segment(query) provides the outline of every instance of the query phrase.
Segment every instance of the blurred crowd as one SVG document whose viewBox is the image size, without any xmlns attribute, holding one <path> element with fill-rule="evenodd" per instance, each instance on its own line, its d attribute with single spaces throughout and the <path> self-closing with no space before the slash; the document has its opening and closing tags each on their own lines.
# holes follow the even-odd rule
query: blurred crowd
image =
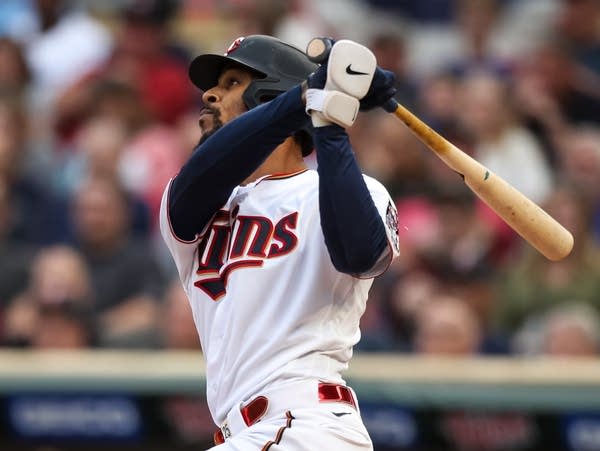
<svg viewBox="0 0 600 451">
<path fill-rule="evenodd" d="M 187 79 L 187 64 L 198 52 L 221 52 L 238 36 L 257 33 L 272 34 L 303 48 L 313 35 L 354 39 L 371 47 L 381 66 L 397 74 L 397 99 L 443 135 L 543 207 L 573 233 L 576 245 L 568 258 L 552 263 L 523 241 L 465 186 L 460 176 L 439 161 L 396 118 L 380 110 L 361 115 L 349 132 L 362 169 L 386 184 L 398 206 L 402 256 L 388 271 L 374 282 L 362 324 L 363 335 L 356 352 L 376 351 L 438 354 L 597 355 L 600 336 L 600 0 L 113 0 L 105 2 L 56 0 L 3 0 L 0 4 L 0 346 L 11 348 L 200 348 L 187 300 L 156 226 L 163 186 L 178 170 L 200 138 L 197 119 L 202 97 Z"/>
</svg>

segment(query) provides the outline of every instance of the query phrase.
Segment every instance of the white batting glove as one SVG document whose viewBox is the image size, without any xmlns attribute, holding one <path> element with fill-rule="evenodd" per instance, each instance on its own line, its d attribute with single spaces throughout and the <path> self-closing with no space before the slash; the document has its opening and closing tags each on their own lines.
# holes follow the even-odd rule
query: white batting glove
<svg viewBox="0 0 600 451">
<path fill-rule="evenodd" d="M 308 79 L 308 89 L 306 95 L 306 112 L 311 114 L 313 125 L 317 127 L 328 125 L 335 123 L 343 127 L 349 127 L 354 123 L 360 106 L 359 102 L 368 92 L 376 67 L 376 58 L 368 48 L 349 40 L 340 40 L 333 45 L 327 61 L 313 74 Z"/>
<path fill-rule="evenodd" d="M 349 95 L 342 92 L 317 89 L 308 89 L 306 93 L 306 111 L 311 115 L 313 126 L 318 127 L 329 125 L 335 123 L 345 128 L 353 125 L 360 107 L 359 100 Z"/>
</svg>

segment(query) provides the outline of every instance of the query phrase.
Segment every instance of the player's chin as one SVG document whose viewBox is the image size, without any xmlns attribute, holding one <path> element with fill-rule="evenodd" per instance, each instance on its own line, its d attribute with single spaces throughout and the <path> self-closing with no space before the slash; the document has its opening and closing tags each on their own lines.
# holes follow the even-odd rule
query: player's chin
<svg viewBox="0 0 600 451">
<path fill-rule="evenodd" d="M 210 113 L 205 113 L 200 116 L 200 117 L 198 121 L 198 124 L 202 132 L 202 133 L 206 133 L 213 129 L 215 125 L 214 116 L 214 114 Z"/>
<path fill-rule="evenodd" d="M 198 144 L 199 145 L 203 144 L 206 140 L 216 132 L 223 125 L 216 124 L 212 129 L 205 131 L 203 131 Z"/>
</svg>

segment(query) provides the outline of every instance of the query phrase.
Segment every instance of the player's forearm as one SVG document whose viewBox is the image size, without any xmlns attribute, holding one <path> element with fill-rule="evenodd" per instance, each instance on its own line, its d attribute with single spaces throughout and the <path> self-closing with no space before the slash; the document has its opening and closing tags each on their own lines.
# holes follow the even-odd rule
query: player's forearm
<svg viewBox="0 0 600 451">
<path fill-rule="evenodd" d="M 321 221 L 326 244 L 334 265 L 339 271 L 351 274 L 364 273 L 372 269 L 387 246 L 387 241 L 385 228 L 356 161 L 346 133 L 342 128 L 333 126 L 315 128 L 314 140 L 317 152 L 319 179 L 319 196 Z"/>
<path fill-rule="evenodd" d="M 257 169 L 277 146 L 297 130 L 305 126 L 310 121 L 304 110 L 304 104 L 301 98 L 301 89 L 299 85 L 266 104 L 256 107 L 227 124 L 196 149 L 191 157 L 174 180 L 169 195 L 169 215 L 175 232 L 180 239 L 192 240 L 216 212 L 227 200 L 233 189 Z"/>
</svg>

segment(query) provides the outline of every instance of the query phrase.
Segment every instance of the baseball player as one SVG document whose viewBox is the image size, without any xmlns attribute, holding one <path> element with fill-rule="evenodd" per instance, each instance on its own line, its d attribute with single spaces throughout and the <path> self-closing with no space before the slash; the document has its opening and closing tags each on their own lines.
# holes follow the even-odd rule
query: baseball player
<svg viewBox="0 0 600 451">
<path fill-rule="evenodd" d="M 355 394 L 341 376 L 351 358 L 353 345 L 360 339 L 359 323 L 373 278 L 385 271 L 399 251 L 396 211 L 387 191 L 379 182 L 360 173 L 345 128 L 351 124 L 359 108 L 366 109 L 385 103 L 393 94 L 394 74 L 374 67 L 363 71 L 362 53 L 352 46 L 348 55 L 333 48 L 328 62 L 317 67 L 302 51 L 270 36 L 255 35 L 237 39 L 223 55 L 200 55 L 192 61 L 189 72 L 192 82 L 203 91 L 204 108 L 200 114 L 201 141 L 188 161 L 166 187 L 160 212 L 161 231 L 174 260 L 191 305 L 206 361 L 207 401 L 217 428 L 214 450 L 371 450 L 372 444 L 361 418 Z M 315 147 L 318 170 L 307 170 L 303 157 Z M 366 84 L 366 91 L 355 97 L 351 89 L 335 91 L 330 88 Z"/>
</svg>

